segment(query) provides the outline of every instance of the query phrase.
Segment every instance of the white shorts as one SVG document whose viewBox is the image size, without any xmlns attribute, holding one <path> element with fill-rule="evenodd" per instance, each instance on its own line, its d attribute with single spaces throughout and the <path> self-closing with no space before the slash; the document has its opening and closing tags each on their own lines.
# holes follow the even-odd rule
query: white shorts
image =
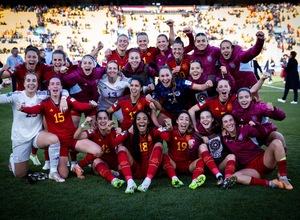
<svg viewBox="0 0 300 220">
<path fill-rule="evenodd" d="M 123 120 L 122 110 L 120 108 L 119 110 L 113 113 L 113 114 L 116 118 L 117 120 L 122 122 Z"/>
<path fill-rule="evenodd" d="M 20 163 L 26 161 L 30 160 L 29 159 L 32 147 L 38 148 L 37 141 L 39 134 L 39 132 L 37 135 L 30 140 L 21 144 L 17 145 L 14 144 L 14 142 L 12 148 L 13 154 L 13 162 L 16 163 Z"/>
</svg>

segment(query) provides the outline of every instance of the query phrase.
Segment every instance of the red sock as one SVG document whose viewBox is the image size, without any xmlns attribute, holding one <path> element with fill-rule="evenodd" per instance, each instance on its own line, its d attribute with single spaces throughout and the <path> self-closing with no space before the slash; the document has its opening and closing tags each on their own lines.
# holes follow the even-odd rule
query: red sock
<svg viewBox="0 0 300 220">
<path fill-rule="evenodd" d="M 226 164 L 225 171 L 225 178 L 227 178 L 234 174 L 235 170 L 236 164 L 234 160 L 228 160 Z"/>
<path fill-rule="evenodd" d="M 162 148 L 159 146 L 154 146 L 151 156 L 149 160 L 149 164 L 147 172 L 147 177 L 151 179 L 152 179 L 161 163 L 162 159 Z"/>
<path fill-rule="evenodd" d="M 281 177 L 282 176 L 287 176 L 287 166 L 285 158 L 284 160 L 281 160 L 277 162 L 278 167 L 278 171 Z"/>
<path fill-rule="evenodd" d="M 217 174 L 219 173 L 220 173 L 220 172 L 215 163 L 213 158 L 209 152 L 209 151 L 206 150 L 201 153 L 201 158 L 202 156 L 203 161 L 215 176 Z"/>
<path fill-rule="evenodd" d="M 33 147 L 32 148 L 31 153 L 32 155 L 36 155 L 38 150 L 37 148 Z"/>
<path fill-rule="evenodd" d="M 116 177 L 111 173 L 110 169 L 104 164 L 105 163 L 100 162 L 96 165 L 96 168 L 99 174 L 102 176 L 110 182 Z"/>
<path fill-rule="evenodd" d="M 129 160 L 127 155 L 125 151 L 119 151 L 118 154 L 118 158 L 119 164 L 121 168 L 123 174 L 126 180 L 132 179 L 132 173 Z"/>
<path fill-rule="evenodd" d="M 44 155 L 45 161 L 49 161 L 50 160 L 48 151 L 48 147 L 44 148 Z"/>
<path fill-rule="evenodd" d="M 253 177 L 252 176 L 250 183 L 250 185 L 258 185 L 265 186 L 269 186 L 269 181 L 264 179 L 260 179 Z"/>
<path fill-rule="evenodd" d="M 175 170 L 172 164 L 168 155 L 167 154 L 163 154 L 163 168 L 166 172 L 170 179 L 172 179 L 172 177 L 176 176 Z"/>
<path fill-rule="evenodd" d="M 89 164 L 91 164 L 96 158 L 95 156 L 91 154 L 87 154 L 83 159 L 78 162 L 78 165 L 82 168 L 88 165 Z"/>
<path fill-rule="evenodd" d="M 192 180 L 196 179 L 198 176 L 204 173 L 204 163 L 202 158 L 200 158 L 196 163 L 196 167 L 194 171 L 193 172 L 192 176 Z"/>
</svg>

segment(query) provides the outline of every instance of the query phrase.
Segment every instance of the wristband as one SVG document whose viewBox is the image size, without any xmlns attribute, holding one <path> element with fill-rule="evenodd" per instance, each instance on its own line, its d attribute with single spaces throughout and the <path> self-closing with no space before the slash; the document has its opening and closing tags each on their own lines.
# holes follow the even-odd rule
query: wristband
<svg viewBox="0 0 300 220">
<path fill-rule="evenodd" d="M 83 122 L 81 125 L 81 128 L 85 128 L 85 124 Z"/>
</svg>

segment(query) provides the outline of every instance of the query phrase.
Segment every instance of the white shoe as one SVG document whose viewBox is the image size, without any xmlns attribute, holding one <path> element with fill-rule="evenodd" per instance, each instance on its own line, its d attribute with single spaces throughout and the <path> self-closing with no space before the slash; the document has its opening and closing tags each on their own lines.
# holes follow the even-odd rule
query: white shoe
<svg viewBox="0 0 300 220">
<path fill-rule="evenodd" d="M 290 104 L 297 104 L 297 102 L 295 101 L 291 101 Z"/>
<path fill-rule="evenodd" d="M 285 103 L 287 101 L 282 99 L 277 99 L 278 102 Z"/>
<path fill-rule="evenodd" d="M 47 160 L 42 168 L 44 170 L 49 170 L 50 168 L 50 162 L 48 161 Z"/>
<path fill-rule="evenodd" d="M 41 164 L 37 156 L 38 155 L 30 155 L 30 159 L 33 163 L 36 167 L 37 166 L 41 165 Z"/>
<path fill-rule="evenodd" d="M 65 179 L 64 179 L 60 176 L 58 172 L 54 172 L 49 174 L 49 179 L 52 179 L 56 181 L 57 182 L 65 182 Z"/>
<path fill-rule="evenodd" d="M 269 81 L 268 84 L 272 84 L 273 82 L 274 81 Z"/>
</svg>

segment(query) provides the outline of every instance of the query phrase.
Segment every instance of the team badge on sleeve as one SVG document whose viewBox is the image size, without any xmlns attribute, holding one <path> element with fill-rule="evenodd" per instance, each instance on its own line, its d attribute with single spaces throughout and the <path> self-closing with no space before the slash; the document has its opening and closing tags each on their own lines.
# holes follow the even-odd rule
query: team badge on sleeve
<svg viewBox="0 0 300 220">
<path fill-rule="evenodd" d="M 209 140 L 208 144 L 209 150 L 212 156 L 212 157 L 216 159 L 221 157 L 221 154 L 223 150 L 223 148 L 220 137 L 219 136 Z"/>
</svg>

